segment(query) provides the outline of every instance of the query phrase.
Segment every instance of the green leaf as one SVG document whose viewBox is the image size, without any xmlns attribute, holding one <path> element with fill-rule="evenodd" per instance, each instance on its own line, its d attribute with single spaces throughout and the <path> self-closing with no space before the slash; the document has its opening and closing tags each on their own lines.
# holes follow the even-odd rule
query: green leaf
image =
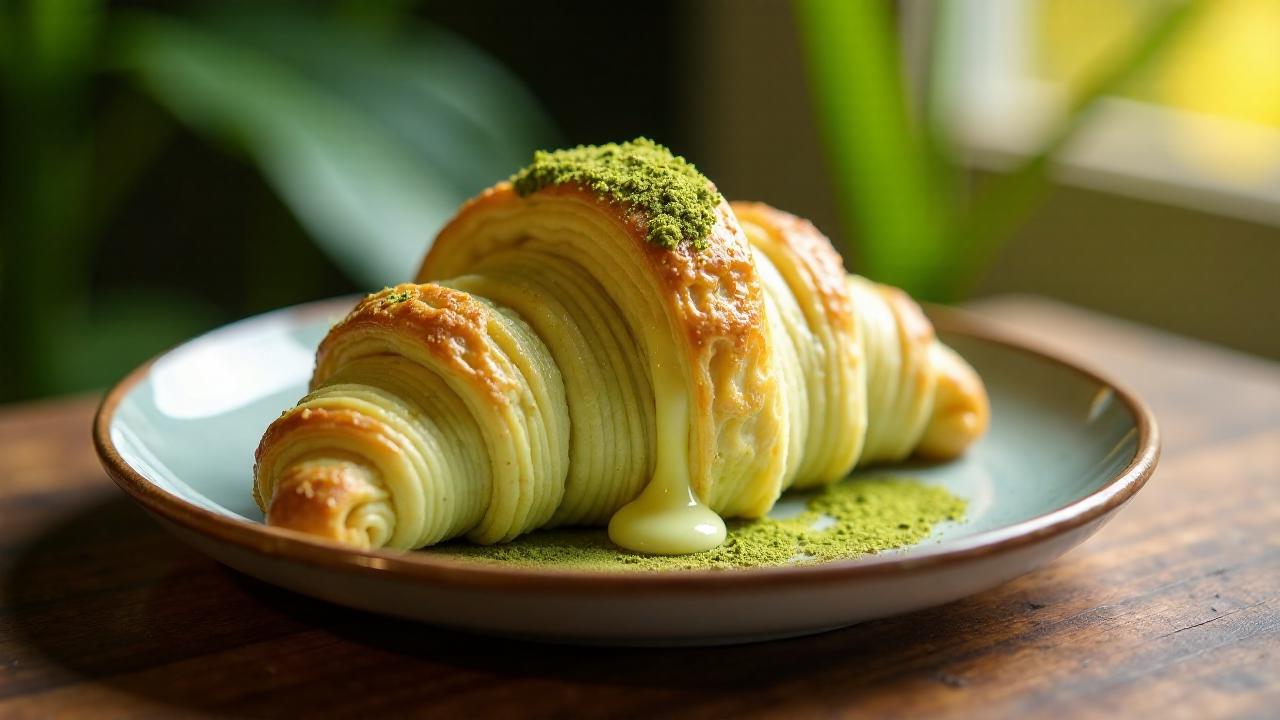
<svg viewBox="0 0 1280 720">
<path fill-rule="evenodd" d="M 232 5 L 200 20 L 135 14 L 121 22 L 121 57 L 124 64 L 159 101 L 192 127 L 242 148 L 325 251 L 358 282 L 373 287 L 410 279 L 436 232 L 464 200 L 527 162 L 533 150 L 556 142 L 544 112 L 516 80 L 481 53 L 441 31 L 426 28 L 401 36 L 379 38 L 290 6 Z"/>
<path fill-rule="evenodd" d="M 890 15 L 891 3 L 874 0 L 797 0 L 795 7 L 813 95 L 847 231 L 853 234 L 861 263 L 855 270 L 874 279 L 898 285 L 924 297 L 933 297 L 945 248 L 944 198 L 931 171 L 927 148 L 908 118 L 895 34 Z"/>
</svg>

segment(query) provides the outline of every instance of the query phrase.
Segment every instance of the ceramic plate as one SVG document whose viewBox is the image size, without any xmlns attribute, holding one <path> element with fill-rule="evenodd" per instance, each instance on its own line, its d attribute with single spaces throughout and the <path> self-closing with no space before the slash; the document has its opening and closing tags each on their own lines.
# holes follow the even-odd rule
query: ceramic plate
<svg viewBox="0 0 1280 720">
<path fill-rule="evenodd" d="M 508 566 L 418 552 L 359 551 L 264 525 L 250 494 L 253 451 L 265 426 L 303 394 L 318 341 L 355 301 L 343 298 L 279 311 L 230 325 L 181 345 L 135 371 L 107 394 L 95 421 L 95 442 L 106 469 L 120 486 L 177 536 L 226 565 L 274 584 L 348 606 L 475 631 L 574 642 L 650 644 L 705 644 L 753 640 L 810 633 L 945 603 L 998 585 L 1049 562 L 1091 535 L 1137 492 L 1152 472 L 1158 455 L 1157 429 L 1149 410 L 1133 395 L 1095 373 L 1001 335 L 974 318 L 951 312 L 934 314 L 940 334 L 981 372 L 991 394 L 993 423 L 989 434 L 957 462 L 901 471 L 926 482 L 941 485 L 969 502 L 965 520 L 940 525 L 929 539 L 911 548 L 835 562 L 731 571 L 591 572 Z"/>
</svg>

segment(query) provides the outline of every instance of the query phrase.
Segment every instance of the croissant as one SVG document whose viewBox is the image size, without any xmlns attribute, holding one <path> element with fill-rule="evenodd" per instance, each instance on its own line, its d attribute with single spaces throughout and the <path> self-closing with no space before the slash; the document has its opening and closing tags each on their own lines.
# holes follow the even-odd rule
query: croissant
<svg viewBox="0 0 1280 720">
<path fill-rule="evenodd" d="M 477 543 L 501 543 L 541 527 L 606 524 L 616 544 L 640 552 L 674 554 L 708 550 L 725 540 L 724 517 L 758 517 L 769 511 L 783 490 L 831 484 L 862 464 L 896 461 L 915 453 L 938 458 L 955 457 L 985 431 L 989 410 L 983 383 L 967 363 L 938 340 L 919 307 L 903 292 L 848 273 L 828 240 L 809 222 L 759 203 L 728 203 L 693 166 L 651 140 L 535 154 L 534 164 L 468 202 L 438 235 L 413 282 L 368 295 L 327 334 L 318 351 L 309 394 L 269 426 L 256 453 L 254 494 L 269 523 L 365 548 L 418 548 L 461 536 Z"/>
</svg>

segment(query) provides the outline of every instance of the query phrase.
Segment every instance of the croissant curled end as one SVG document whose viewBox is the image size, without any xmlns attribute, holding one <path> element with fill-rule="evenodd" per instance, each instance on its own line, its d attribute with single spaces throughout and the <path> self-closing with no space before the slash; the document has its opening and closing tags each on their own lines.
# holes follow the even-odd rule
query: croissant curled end
<svg viewBox="0 0 1280 720">
<path fill-rule="evenodd" d="M 344 460 L 311 460 L 291 465 L 279 478 L 267 512 L 267 524 L 326 538 L 364 549 L 384 546 L 394 530 L 395 517 L 387 491 L 374 483 L 374 471 L 362 464 Z"/>
<path fill-rule="evenodd" d="M 939 459 L 950 459 L 960 455 L 987 430 L 990 414 L 989 400 L 981 379 L 975 370 L 955 351 L 939 342 L 934 342 L 931 348 L 932 361 L 938 376 L 933 411 L 916 451 L 919 455 Z"/>
</svg>

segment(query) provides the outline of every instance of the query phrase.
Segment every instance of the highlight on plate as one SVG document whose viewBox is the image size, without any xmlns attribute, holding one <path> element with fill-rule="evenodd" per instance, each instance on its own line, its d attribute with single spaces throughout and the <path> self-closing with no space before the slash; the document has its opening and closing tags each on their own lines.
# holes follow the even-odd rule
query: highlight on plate
<svg viewBox="0 0 1280 720">
<path fill-rule="evenodd" d="M 709 550 L 724 542 L 726 518 L 761 518 L 787 488 L 818 488 L 842 479 L 857 466 L 901 460 L 913 454 L 943 459 L 959 455 L 986 430 L 989 411 L 984 384 L 967 362 L 936 339 L 931 325 L 906 293 L 848 273 L 826 237 L 807 221 L 761 203 L 728 202 L 694 166 L 649 140 L 537 153 L 532 164 L 466 203 L 433 243 L 413 282 L 366 296 L 321 342 L 309 394 L 268 427 L 256 454 L 254 494 L 269 523 L 364 548 L 420 548 L 461 536 L 477 544 L 502 543 L 543 527 L 607 525 L 612 542 L 643 554 L 682 554 Z"/>
</svg>

